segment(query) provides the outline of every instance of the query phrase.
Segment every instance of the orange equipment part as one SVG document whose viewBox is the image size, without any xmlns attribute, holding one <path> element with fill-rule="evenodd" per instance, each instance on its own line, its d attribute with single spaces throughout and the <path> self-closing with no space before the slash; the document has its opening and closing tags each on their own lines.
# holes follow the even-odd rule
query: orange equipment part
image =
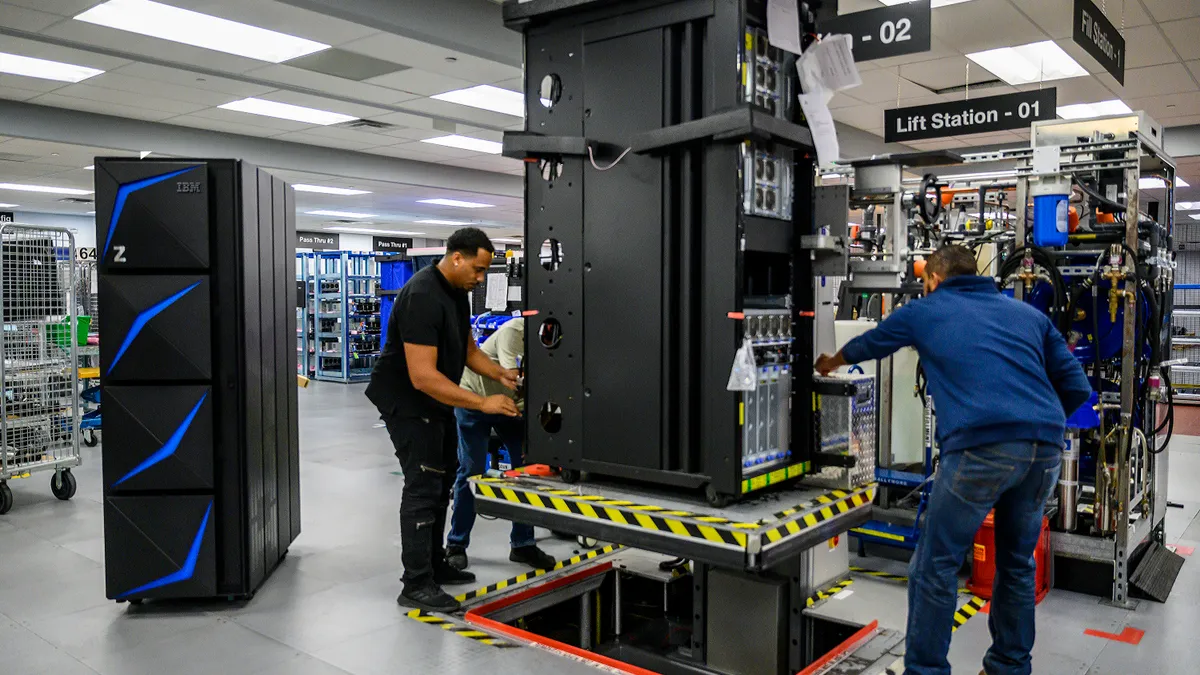
<svg viewBox="0 0 1200 675">
<path fill-rule="evenodd" d="M 926 266 L 926 260 L 922 259 L 917 259 L 913 261 L 913 271 L 915 276 L 919 277 L 923 277 Z"/>
<path fill-rule="evenodd" d="M 1069 233 L 1073 233 L 1078 229 L 1079 223 L 1079 215 L 1077 207 L 1073 206 L 1069 207 L 1068 223 L 1069 227 L 1068 229 Z"/>
<path fill-rule="evenodd" d="M 994 530 L 994 512 L 990 512 L 976 535 L 973 548 L 973 561 L 970 579 L 967 585 L 968 591 L 981 598 L 990 600 L 996 571 L 995 563 L 996 553 Z M 1039 604 L 1049 591 L 1050 581 L 1049 538 L 1049 519 L 1044 517 L 1041 531 L 1034 555 L 1036 566 L 1035 601 Z"/>
<path fill-rule="evenodd" d="M 1096 222 L 1102 224 L 1109 224 L 1115 222 L 1115 216 L 1110 213 L 1102 213 L 1097 210 L 1096 218 Z"/>
</svg>

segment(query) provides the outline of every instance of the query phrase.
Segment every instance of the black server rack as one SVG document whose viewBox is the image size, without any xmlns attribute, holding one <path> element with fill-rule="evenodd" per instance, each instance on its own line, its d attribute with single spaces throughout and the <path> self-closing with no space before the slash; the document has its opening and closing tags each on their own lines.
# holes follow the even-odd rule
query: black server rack
<svg viewBox="0 0 1200 675">
<path fill-rule="evenodd" d="M 525 34 L 526 130 L 505 134 L 505 155 L 527 160 L 525 240 L 531 253 L 524 293 L 532 330 L 527 331 L 528 453 L 530 460 L 561 466 L 568 481 L 583 471 L 687 489 L 704 488 L 715 505 L 802 475 L 814 468 L 811 365 L 813 358 L 811 261 L 800 240 L 812 231 L 813 142 L 796 103 L 795 55 L 776 49 L 766 40 L 766 0 L 536 0 L 505 5 L 506 25 Z M 745 338 L 753 341 L 760 381 L 753 392 L 727 391 L 732 361 Z"/>
<path fill-rule="evenodd" d="M 139 160 L 99 157 L 94 164 L 99 258 L 99 300 L 105 321 L 99 333 L 103 405 L 106 596 L 117 601 L 170 598 L 237 597 L 251 596 L 273 570 L 300 531 L 294 291 L 295 283 L 295 210 L 293 189 L 268 173 L 240 160 Z"/>
</svg>

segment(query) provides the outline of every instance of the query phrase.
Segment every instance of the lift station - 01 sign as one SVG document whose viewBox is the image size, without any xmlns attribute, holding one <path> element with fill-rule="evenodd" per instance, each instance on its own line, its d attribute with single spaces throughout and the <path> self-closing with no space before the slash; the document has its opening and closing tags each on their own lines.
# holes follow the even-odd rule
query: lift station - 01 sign
<svg viewBox="0 0 1200 675">
<path fill-rule="evenodd" d="M 1035 121 L 1056 119 L 1056 91 L 1052 89 L 1041 90 L 905 108 L 885 110 L 885 142 L 902 142 L 1026 128 Z"/>
</svg>

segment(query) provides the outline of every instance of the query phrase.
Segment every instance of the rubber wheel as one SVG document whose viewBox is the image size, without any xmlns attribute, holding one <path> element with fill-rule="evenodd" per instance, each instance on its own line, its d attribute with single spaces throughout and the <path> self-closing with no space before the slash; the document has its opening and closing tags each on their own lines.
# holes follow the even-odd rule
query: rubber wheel
<svg viewBox="0 0 1200 675">
<path fill-rule="evenodd" d="M 595 538 L 583 536 L 582 535 L 577 537 L 577 543 L 581 546 L 588 549 L 596 547 L 598 542 Z"/>
<path fill-rule="evenodd" d="M 86 447 L 96 447 L 99 443 L 99 438 L 95 431 L 90 429 L 85 429 L 82 434 L 82 441 Z"/>
<path fill-rule="evenodd" d="M 51 478 L 51 488 L 55 497 L 64 501 L 71 499 L 75 495 L 77 488 L 77 483 L 75 478 L 69 469 L 64 469 L 55 473 Z"/>
<path fill-rule="evenodd" d="M 571 484 L 577 483 L 581 477 L 581 473 L 579 470 L 571 469 L 561 469 L 560 474 L 561 480 L 566 483 Z"/>
<path fill-rule="evenodd" d="M 8 513 L 13 505 L 13 496 L 11 491 L 6 482 L 0 482 L 0 515 Z"/>
<path fill-rule="evenodd" d="M 728 505 L 731 501 L 732 497 L 723 493 L 718 492 L 715 487 L 710 484 L 705 489 L 705 497 L 710 506 L 717 508 L 722 508 Z"/>
</svg>

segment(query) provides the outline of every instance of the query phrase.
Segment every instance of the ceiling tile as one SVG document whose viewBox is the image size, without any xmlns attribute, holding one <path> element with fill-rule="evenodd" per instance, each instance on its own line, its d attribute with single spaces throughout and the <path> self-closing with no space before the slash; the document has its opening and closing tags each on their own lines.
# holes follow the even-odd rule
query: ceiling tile
<svg viewBox="0 0 1200 675">
<path fill-rule="evenodd" d="M 1161 27 L 1170 42 L 1184 60 L 1200 58 L 1200 17 L 1162 23 Z"/>
<path fill-rule="evenodd" d="M 360 39 L 378 32 L 375 28 L 338 19 L 324 14 L 295 7 L 283 2 L 259 0 L 188 0 L 167 3 L 184 6 L 188 9 L 336 46 L 349 41 Z"/>
<path fill-rule="evenodd" d="M 284 141 L 351 150 L 363 150 L 370 147 L 374 147 L 372 144 L 315 134 L 307 132 L 292 132 L 271 137 L 274 139 Z"/>
<path fill-rule="evenodd" d="M 402 127 L 418 129 L 433 130 L 433 119 L 427 116 L 418 114 L 397 112 L 393 112 L 371 118 L 372 120 L 398 125 Z"/>
<path fill-rule="evenodd" d="M 1128 29 L 1124 34 L 1126 41 L 1127 49 L 1126 68 L 1130 69 L 1173 62 L 1178 60 L 1168 43 L 1164 40 L 1156 25 L 1148 25 Z M 1091 65 L 1083 64 L 1090 69 Z M 1094 64 L 1094 59 L 1088 63 Z"/>
<path fill-rule="evenodd" d="M 973 63 L 964 56 L 959 55 L 935 60 L 923 61 L 899 67 L 900 76 L 931 90 L 962 86 L 968 82 L 973 84 L 997 79 L 995 75 Z"/>
<path fill-rule="evenodd" d="M 1157 120 L 1166 127 L 1174 127 L 1187 125 L 1200 124 L 1200 113 L 1186 115 L 1166 118 Z"/>
<path fill-rule="evenodd" d="M 105 73 L 87 80 L 86 85 L 117 91 L 134 93 L 196 104 L 206 107 L 216 106 L 236 100 L 239 96 L 186 86 L 179 86 L 160 81 L 126 75 L 123 68 L 117 71 Z"/>
<path fill-rule="evenodd" d="M 863 130 L 872 131 L 882 128 L 883 120 L 883 107 L 876 105 L 863 105 L 850 108 L 844 108 L 832 111 L 833 118 L 838 121 Z"/>
<path fill-rule="evenodd" d="M 1080 103 L 1089 103 L 1118 98 L 1120 97 L 1116 94 L 1095 77 L 1076 77 L 1044 83 L 1041 88 L 1051 88 L 1056 89 L 1056 98 L 1058 106 Z M 1035 84 L 1017 86 L 1020 91 L 1035 91 L 1039 89 L 1039 85 Z"/>
<path fill-rule="evenodd" d="M 69 85 L 69 83 L 39 78 L 27 77 L 18 75 L 0 74 L 0 86 L 10 87 L 14 88 L 43 93 L 47 93 L 64 87 Z"/>
<path fill-rule="evenodd" d="M 277 130 L 225 120 L 214 119 L 193 115 L 185 115 L 162 120 L 168 124 L 250 136 L 261 137 L 268 137 L 281 133 Z"/>
<path fill-rule="evenodd" d="M 897 98 L 903 99 L 925 97 L 933 94 L 930 90 L 902 78 L 898 79 L 895 72 L 888 70 L 873 70 L 861 73 L 862 85 L 846 91 L 854 98 L 871 103 L 896 102 Z"/>
<path fill-rule="evenodd" d="M 1034 42 L 1046 39 L 1047 35 L 1015 7 L 1007 2 L 993 1 L 987 1 L 966 2 L 940 8 L 932 12 L 932 36 L 963 53 L 979 51 Z"/>
<path fill-rule="evenodd" d="M 275 134 L 308 129 L 315 125 L 270 117 L 216 108 L 209 108 L 192 113 L 192 115 L 221 121 L 273 130 Z"/>
<path fill-rule="evenodd" d="M 0 25 L 13 29 L 31 32 L 38 32 L 63 19 L 63 17 L 29 8 L 0 2 Z"/>
<path fill-rule="evenodd" d="M 503 128 L 520 119 L 512 116 L 428 98 L 419 98 L 404 103 L 399 106 L 418 114 L 423 113 L 436 117 L 493 128 Z"/>
<path fill-rule="evenodd" d="M 416 40 L 388 33 L 378 33 L 363 39 L 339 45 L 341 48 L 416 67 L 451 78 L 476 84 L 493 83 L 521 77 L 521 68 L 503 64 L 454 51 Z M 452 86 L 442 91 L 458 88 Z M 496 30 L 504 30 L 499 25 Z"/>
<path fill-rule="evenodd" d="M 11 87 L 0 83 L 0 99 L 23 101 L 27 101 L 44 93 Z"/>
<path fill-rule="evenodd" d="M 1182 63 L 1174 63 L 1128 70 L 1125 75 L 1125 84 L 1122 98 L 1141 98 L 1160 94 L 1179 93 L 1196 90 L 1198 88 L 1192 75 Z"/>
<path fill-rule="evenodd" d="M 54 92 L 60 95 L 141 108 L 151 111 L 160 111 L 174 115 L 187 114 L 210 107 L 208 104 L 200 104 L 168 99 L 142 94 L 94 86 L 84 83 L 70 85 L 59 89 Z"/>
<path fill-rule="evenodd" d="M 123 76 L 155 83 L 165 83 L 180 87 L 192 88 L 207 92 L 214 92 L 229 95 L 229 100 L 261 95 L 274 90 L 273 88 L 230 79 L 199 74 L 186 70 L 141 63 L 133 63 L 112 71 Z"/>
<path fill-rule="evenodd" d="M 50 92 L 30 101 L 37 104 L 128 118 L 152 121 L 159 121 L 172 117 L 173 113 L 149 110 L 133 106 L 63 96 Z"/>
<path fill-rule="evenodd" d="M 344 102 L 308 94 L 284 90 L 279 90 L 260 97 L 264 99 L 288 104 L 301 106 L 353 116 L 357 118 L 365 118 L 387 113 L 387 110 L 358 104 Z"/>
<path fill-rule="evenodd" d="M 1161 120 L 1172 117 L 1176 117 L 1182 114 L 1190 114 L 1200 109 L 1200 92 L 1179 93 L 1131 100 L 1125 102 L 1134 110 L 1143 110 L 1156 120 Z"/>
<path fill-rule="evenodd" d="M 828 107 L 832 110 L 834 109 L 861 105 L 865 102 L 846 94 L 845 92 L 836 92 L 828 104 Z"/>
<path fill-rule="evenodd" d="M 490 156 L 466 159 L 448 160 L 439 163 L 448 165 L 487 171 L 507 173 L 523 172 L 524 163 L 519 160 L 501 157 Z"/>
<path fill-rule="evenodd" d="M 427 96 L 472 86 L 476 83 L 443 75 L 418 68 L 411 68 L 407 70 L 367 79 L 367 83 L 373 84 L 416 94 Z"/>
<path fill-rule="evenodd" d="M 360 147 L 375 147 L 394 144 L 398 142 L 394 137 L 384 133 L 329 126 L 322 127 L 317 126 L 302 133 L 319 138 L 333 139 L 355 144 Z"/>
<path fill-rule="evenodd" d="M 1192 73 L 1195 78 L 1200 82 L 1200 60 L 1194 60 L 1186 63 L 1186 65 Z"/>
<path fill-rule="evenodd" d="M 446 160 L 445 155 L 439 155 L 429 151 L 437 146 L 420 143 L 407 143 L 380 147 L 366 150 L 368 153 L 413 160 L 434 162 Z"/>
<path fill-rule="evenodd" d="M 960 55 L 959 50 L 933 36 L 931 40 L 931 49 L 925 52 L 881 59 L 856 64 L 860 71 L 879 69 L 893 69 L 897 66 L 919 62 L 940 59 Z"/>
<path fill-rule="evenodd" d="M 74 49 L 22 38 L 4 36 L 2 42 L 4 51 L 24 56 L 46 59 L 109 71 L 130 63 L 130 61 L 79 49 Z"/>
<path fill-rule="evenodd" d="M 1200 5 L 1194 0 L 1141 0 L 1145 5 L 1155 20 L 1161 22 L 1200 16 Z"/>
<path fill-rule="evenodd" d="M 1033 20 L 1040 29 L 1053 38 L 1071 37 L 1073 28 L 1072 23 L 1072 10 L 1074 0 L 1010 0 L 1023 13 Z"/>
<path fill-rule="evenodd" d="M 281 64 L 279 65 L 268 65 L 246 73 L 256 78 L 280 83 L 280 87 L 295 86 L 365 101 L 371 103 L 394 104 L 418 98 L 417 94 L 402 92 L 365 82 L 357 82 Z"/>
<path fill-rule="evenodd" d="M 104 0 L 3 0 L 8 4 L 35 9 L 64 17 L 72 17 L 100 3 Z"/>
</svg>

